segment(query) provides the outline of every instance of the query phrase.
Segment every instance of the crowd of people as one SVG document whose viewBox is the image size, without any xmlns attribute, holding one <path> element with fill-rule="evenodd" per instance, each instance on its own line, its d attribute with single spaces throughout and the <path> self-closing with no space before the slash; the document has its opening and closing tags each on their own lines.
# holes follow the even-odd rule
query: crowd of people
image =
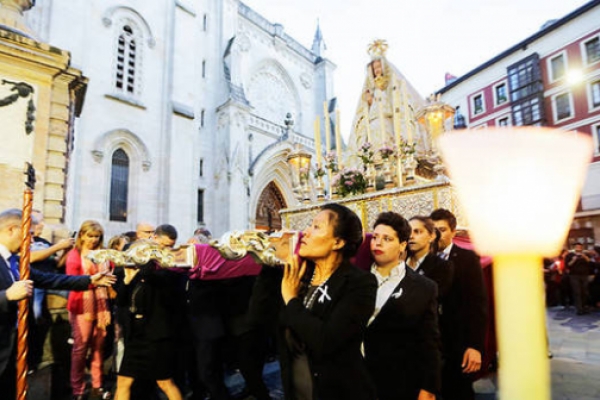
<svg viewBox="0 0 600 400">
<path fill-rule="evenodd" d="M 546 301 L 548 306 L 562 306 L 566 309 L 574 307 L 577 315 L 587 314 L 592 310 L 600 307 L 600 246 L 586 249 L 583 242 L 575 242 L 570 250 L 565 248 L 556 259 L 546 259 L 544 263 L 544 273 L 546 288 Z"/>
<path fill-rule="evenodd" d="M 272 241 L 282 267 L 260 266 L 249 256 L 236 260 L 225 259 L 207 243 L 211 232 L 199 229 L 188 242 L 196 246 L 197 264 L 188 269 L 164 269 L 154 261 L 131 268 L 115 267 L 109 263 L 93 263 L 87 256 L 89 252 L 104 247 L 104 228 L 96 221 L 85 221 L 74 236 L 53 244 L 39 237 L 43 216 L 34 212 L 30 280 L 20 280 L 13 269 L 22 238 L 20 210 L 6 210 L 0 216 L 0 392 L 14 398 L 17 302 L 33 295 L 31 326 L 40 331 L 30 337 L 30 369 L 40 365 L 45 358 L 47 299 L 50 295 L 67 296 L 66 304 L 72 345 L 69 378 L 73 399 L 157 399 L 159 390 L 169 399 L 231 399 L 224 381 L 225 366 L 239 369 L 246 383 L 246 392 L 260 400 L 271 399 L 261 373 L 268 355 L 279 361 L 285 398 L 298 400 L 355 399 L 424 399 L 473 400 L 472 380 L 482 367 L 487 319 L 487 297 L 477 254 L 452 244 L 456 229 L 456 217 L 446 209 L 435 210 L 430 216 L 415 216 L 408 220 L 394 212 L 383 212 L 366 234 L 356 213 L 339 204 L 325 204 L 300 236 L 296 249 L 286 240 Z M 163 248 L 175 247 L 179 235 L 174 226 L 139 223 L 136 230 L 108 239 L 108 247 L 123 251 L 148 241 Z M 108 387 L 105 374 L 116 373 L 116 386 Z"/>
</svg>

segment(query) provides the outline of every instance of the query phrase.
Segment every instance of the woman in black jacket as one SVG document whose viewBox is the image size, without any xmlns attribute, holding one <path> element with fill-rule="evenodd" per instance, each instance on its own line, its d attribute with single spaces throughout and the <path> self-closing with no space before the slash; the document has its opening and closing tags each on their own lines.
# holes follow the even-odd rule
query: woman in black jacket
<svg viewBox="0 0 600 400">
<path fill-rule="evenodd" d="M 425 400 L 434 399 L 441 389 L 441 365 L 440 338 L 437 315 L 437 288 L 435 283 L 406 267 L 404 256 L 411 231 L 409 223 L 399 214 L 392 212 L 386 212 L 379 215 L 375 223 L 370 245 L 372 255 L 375 261 L 371 268 L 371 272 L 378 280 L 377 300 L 375 310 L 370 320 L 364 342 L 364 350 L 367 367 L 376 386 L 378 400 Z"/>
<path fill-rule="evenodd" d="M 360 347 L 368 320 L 374 309 L 376 294 L 376 281 L 374 276 L 353 266 L 349 260 L 362 242 L 362 227 L 359 218 L 349 208 L 336 204 L 324 205 L 308 228 L 303 232 L 298 254 L 304 260 L 300 263 L 294 255 L 285 266 L 281 287 L 283 304 L 279 319 L 280 357 L 283 383 L 286 399 L 302 400 L 306 399 L 317 400 L 339 399 L 372 400 L 376 398 L 375 391 L 361 355 Z"/>
<path fill-rule="evenodd" d="M 174 336 L 174 319 L 177 296 L 174 292 L 176 275 L 159 267 L 155 262 L 134 268 L 124 268 L 124 274 L 117 287 L 117 312 L 119 322 L 123 330 L 124 344 L 124 352 L 117 379 L 116 400 L 129 400 L 131 393 L 131 386 L 136 379 L 143 379 L 149 381 L 156 381 L 161 390 L 166 394 L 169 400 L 182 400 L 181 393 L 173 381 L 175 349 Z"/>
</svg>

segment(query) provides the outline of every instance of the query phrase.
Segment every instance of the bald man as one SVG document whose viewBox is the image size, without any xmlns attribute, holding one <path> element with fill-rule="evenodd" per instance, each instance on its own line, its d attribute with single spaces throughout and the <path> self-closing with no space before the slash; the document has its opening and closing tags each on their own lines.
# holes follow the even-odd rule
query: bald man
<svg viewBox="0 0 600 400">
<path fill-rule="evenodd" d="M 151 239 L 153 236 L 155 232 L 155 228 L 153 225 L 146 222 L 141 222 L 137 224 L 136 229 L 136 239 Z"/>
</svg>

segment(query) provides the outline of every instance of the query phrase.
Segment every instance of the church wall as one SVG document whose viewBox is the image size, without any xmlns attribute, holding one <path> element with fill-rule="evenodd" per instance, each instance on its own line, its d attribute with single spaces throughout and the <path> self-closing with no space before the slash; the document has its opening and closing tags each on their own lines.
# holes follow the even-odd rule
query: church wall
<svg viewBox="0 0 600 400">
<path fill-rule="evenodd" d="M 196 206 L 197 190 L 193 184 L 197 173 L 194 163 L 194 147 L 189 145 L 194 141 L 192 137 L 195 131 L 193 119 L 178 115 L 174 115 L 172 119 L 172 136 L 170 164 L 170 171 L 169 212 L 165 221 L 159 221 L 159 223 L 169 223 L 177 227 L 182 240 L 190 237 L 196 227 Z"/>
<path fill-rule="evenodd" d="M 258 26 L 239 12 L 239 0 L 176 1 L 142 1 L 92 0 L 84 2 L 55 1 L 34 7 L 36 22 L 48 42 L 71 51 L 74 65 L 82 69 L 90 79 L 82 115 L 75 125 L 74 153 L 70 163 L 67 208 L 67 223 L 70 229 L 76 229 L 84 219 L 95 218 L 105 226 L 107 236 L 135 228 L 136 222 L 171 223 L 179 230 L 181 238 L 187 237 L 199 223 L 196 218 L 198 189 L 204 189 L 204 223 L 216 236 L 228 230 L 248 227 L 255 210 L 250 208 L 251 198 L 257 190 L 248 172 L 251 162 L 266 147 L 277 141 L 284 132 L 285 112 L 293 112 L 294 130 L 306 136 L 305 142 L 311 151 L 315 110 L 322 114 L 322 93 L 313 62 L 289 46 L 289 38 L 282 29 L 275 34 L 264 31 L 277 25 Z M 116 41 L 120 18 L 129 18 L 142 38 L 137 48 L 141 57 L 139 69 L 141 79 L 137 95 L 130 99 L 114 91 Z M 266 121 L 256 117 L 258 103 L 252 101 L 249 107 L 230 98 L 229 83 L 225 78 L 223 55 L 228 42 L 235 34 L 236 40 L 232 55 L 235 59 L 239 82 L 249 96 L 248 85 L 261 66 L 271 65 L 279 86 L 265 86 L 263 103 L 277 110 L 276 117 Z M 119 147 L 124 149 L 130 160 L 128 222 L 109 221 L 111 155 Z M 256 163 L 255 176 L 266 176 L 265 163 Z M 201 177 L 199 164 L 202 158 L 204 164 Z M 282 188 L 283 193 L 291 193 L 291 188 Z M 205 61 L 205 76 L 200 74 Z M 208 23 L 204 31 L 204 15 Z"/>
<path fill-rule="evenodd" d="M 197 50 L 199 46 L 198 39 L 198 35 L 193 34 L 200 28 L 197 25 L 197 18 L 192 12 L 194 11 L 177 7 L 175 8 L 175 21 L 174 26 L 175 32 L 174 49 L 173 54 L 174 58 L 173 65 L 173 92 L 172 96 L 174 101 L 193 110 L 198 84 L 197 80 L 199 71 L 202 67 L 202 60 L 197 57 Z"/>
</svg>

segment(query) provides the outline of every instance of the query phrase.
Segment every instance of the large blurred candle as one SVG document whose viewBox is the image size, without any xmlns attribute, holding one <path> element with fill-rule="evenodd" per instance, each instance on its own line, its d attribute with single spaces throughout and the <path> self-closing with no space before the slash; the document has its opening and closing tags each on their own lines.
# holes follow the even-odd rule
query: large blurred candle
<svg viewBox="0 0 600 400">
<path fill-rule="evenodd" d="M 340 110 L 336 108 L 336 118 L 335 133 L 336 147 L 336 151 L 338 163 L 338 167 L 341 168 L 342 162 L 342 151 L 341 144 L 340 123 Z"/>
<path fill-rule="evenodd" d="M 320 123 L 319 118 L 318 116 L 315 120 L 314 125 L 314 134 L 315 146 L 316 158 L 317 166 L 318 168 L 321 164 L 321 160 L 322 154 L 321 150 Z"/>
<path fill-rule="evenodd" d="M 592 138 L 588 135 L 542 128 L 509 128 L 496 130 L 458 131 L 441 136 L 438 141 L 441 152 L 469 225 L 470 234 L 477 251 L 494 257 L 493 267 L 496 320 L 500 365 L 499 370 L 500 398 L 508 400 L 521 399 L 550 400 L 550 378 L 546 336 L 542 257 L 556 256 L 565 241 L 584 181 L 586 171 L 593 152 Z"/>
</svg>

